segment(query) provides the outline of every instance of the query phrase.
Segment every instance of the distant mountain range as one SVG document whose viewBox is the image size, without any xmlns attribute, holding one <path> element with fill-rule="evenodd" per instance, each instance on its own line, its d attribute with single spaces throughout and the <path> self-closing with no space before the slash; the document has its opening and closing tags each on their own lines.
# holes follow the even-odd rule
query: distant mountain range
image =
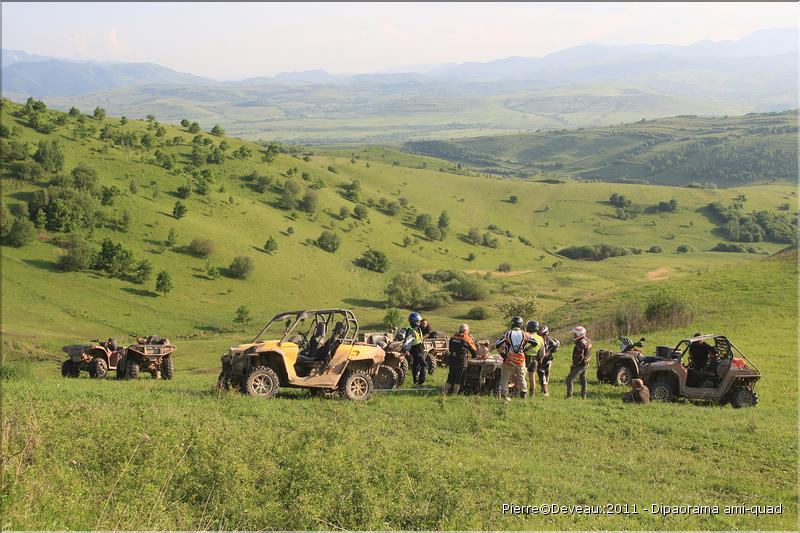
<svg viewBox="0 0 800 533">
<path fill-rule="evenodd" d="M 46 98 L 58 107 L 103 105 L 111 113 L 135 116 L 150 112 L 163 120 L 179 120 L 186 117 L 223 124 L 231 134 L 252 137 L 267 135 L 284 140 L 333 142 L 363 140 L 396 140 L 387 133 L 409 137 L 523 131 L 529 129 L 592 126 L 685 113 L 727 114 L 788 109 L 798 107 L 798 28 L 761 30 L 736 41 L 702 41 L 688 46 L 643 44 L 617 46 L 587 44 L 561 50 L 539 58 L 513 57 L 493 61 L 411 67 L 420 72 L 391 72 L 336 75 L 318 69 L 223 82 L 148 63 L 80 61 L 44 57 L 11 50 L 2 50 L 2 95 L 18 101 L 31 96 Z M 376 138 L 368 129 L 381 133 Z"/>
</svg>

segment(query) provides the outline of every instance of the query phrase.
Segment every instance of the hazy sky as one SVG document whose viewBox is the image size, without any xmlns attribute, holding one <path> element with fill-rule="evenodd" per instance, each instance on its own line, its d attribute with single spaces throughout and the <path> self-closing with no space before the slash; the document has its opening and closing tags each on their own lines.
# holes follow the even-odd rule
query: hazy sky
<svg viewBox="0 0 800 533">
<path fill-rule="evenodd" d="M 673 4 L 633 3 L 622 4 L 478 3 L 401 4 L 397 3 L 308 4 L 125 3 L 2 3 L 2 47 L 67 58 L 154 62 L 177 70 L 220 79 L 235 79 L 281 72 L 321 68 L 333 73 L 367 72 L 421 64 L 489 60 L 512 56 L 537 56 L 587 42 L 610 44 L 656 43 L 687 44 L 705 39 L 722 40 L 739 38 L 758 29 L 800 25 L 800 6 L 796 3 L 687 3 Z"/>
</svg>

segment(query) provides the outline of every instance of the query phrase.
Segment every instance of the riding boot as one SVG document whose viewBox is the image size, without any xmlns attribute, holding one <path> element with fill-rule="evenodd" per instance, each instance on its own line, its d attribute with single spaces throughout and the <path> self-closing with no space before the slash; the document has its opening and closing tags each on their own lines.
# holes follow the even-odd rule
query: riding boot
<svg viewBox="0 0 800 533">
<path fill-rule="evenodd" d="M 520 394 L 521 400 L 525 400 L 527 395 L 528 394 L 524 391 L 520 392 Z"/>
<path fill-rule="evenodd" d="M 530 396 L 533 397 L 535 396 L 536 388 L 536 374 L 535 372 L 531 372 L 530 374 L 529 372 L 530 390 Z"/>
<path fill-rule="evenodd" d="M 550 397 L 549 396 L 548 384 L 543 384 L 542 387 L 542 396 L 546 397 Z"/>
</svg>

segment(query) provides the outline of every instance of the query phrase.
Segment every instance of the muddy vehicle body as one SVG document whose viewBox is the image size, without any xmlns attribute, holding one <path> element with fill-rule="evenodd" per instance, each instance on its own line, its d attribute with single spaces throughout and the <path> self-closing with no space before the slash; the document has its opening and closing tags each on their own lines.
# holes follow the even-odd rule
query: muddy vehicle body
<svg viewBox="0 0 800 533">
<path fill-rule="evenodd" d="M 176 349 L 168 339 L 153 335 L 142 337 L 131 335 L 136 342 L 125 349 L 123 359 L 117 368 L 117 378 L 131 380 L 138 379 L 141 372 L 148 372 L 154 380 L 159 378 L 169 380 L 174 377 L 174 363 L 172 355 Z"/>
<path fill-rule="evenodd" d="M 710 400 L 723 404 L 729 403 L 735 408 L 756 406 L 758 399 L 754 388 L 761 375 L 756 366 L 725 336 L 713 334 L 684 339 L 677 344 L 669 358 L 657 360 L 643 364 L 641 368 L 641 377 L 650 389 L 651 400 L 666 401 L 681 397 L 689 399 Z M 706 342 L 712 346 L 715 353 L 703 369 L 691 368 L 688 361 L 691 344 L 696 342 Z"/>
<path fill-rule="evenodd" d="M 69 358 L 62 363 L 61 368 L 62 377 L 73 378 L 79 377 L 81 371 L 87 371 L 91 378 L 100 379 L 105 378 L 109 371 L 117 370 L 121 360 L 124 356 L 124 348 L 118 347 L 113 339 L 106 341 L 101 341 L 94 339 L 88 344 L 63 346 L 61 350 L 68 354 Z"/>
<path fill-rule="evenodd" d="M 646 339 L 642 338 L 635 342 L 627 337 L 619 337 L 620 345 L 620 351 L 598 350 L 596 360 L 598 381 L 620 386 L 629 386 L 634 379 L 640 378 L 640 371 L 642 364 L 670 358 L 673 351 L 673 347 L 657 346 L 655 356 L 647 356 L 638 348 L 643 348 Z"/>
<path fill-rule="evenodd" d="M 467 360 L 467 364 L 464 377 L 464 383 L 461 390 L 466 394 L 486 394 L 499 395 L 500 386 L 501 368 L 503 364 L 503 359 L 499 354 L 491 353 L 491 350 L 489 341 L 482 340 L 477 342 L 478 348 L 478 356 Z M 513 392 L 514 386 L 512 382 L 509 389 Z"/>
<path fill-rule="evenodd" d="M 402 386 L 405 380 L 410 367 L 408 359 L 402 354 L 402 341 L 395 340 L 393 334 L 389 333 L 359 333 L 357 337 L 357 342 L 369 345 L 374 345 L 383 349 L 385 353 L 385 358 L 373 380 L 376 389 L 392 389 Z"/>
<path fill-rule="evenodd" d="M 344 309 L 323 309 L 292 311 L 279 314 L 267 323 L 251 342 L 232 347 L 221 359 L 222 369 L 217 384 L 221 389 L 236 388 L 249 395 L 267 399 L 275 397 L 280 387 L 311 389 L 312 393 L 327 394 L 337 392 L 347 399 L 362 401 L 370 398 L 374 388 L 373 381 L 385 359 L 385 353 L 381 347 L 358 340 L 358 323 L 352 311 Z"/>
</svg>

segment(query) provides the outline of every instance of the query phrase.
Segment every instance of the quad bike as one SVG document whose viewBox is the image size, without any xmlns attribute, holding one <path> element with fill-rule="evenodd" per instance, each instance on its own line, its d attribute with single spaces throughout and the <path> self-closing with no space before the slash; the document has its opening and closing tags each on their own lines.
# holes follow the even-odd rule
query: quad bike
<svg viewBox="0 0 800 533">
<path fill-rule="evenodd" d="M 61 368 L 62 377 L 71 378 L 76 378 L 80 376 L 81 371 L 86 371 L 91 378 L 98 379 L 105 378 L 109 371 L 117 370 L 124 353 L 124 348 L 118 347 L 115 340 L 100 341 L 94 338 L 90 344 L 78 345 L 70 345 L 62 347 L 62 351 L 68 354 L 69 358 L 62 363 Z"/>
<path fill-rule="evenodd" d="M 381 347 L 358 340 L 358 323 L 352 311 L 344 309 L 322 309 L 293 311 L 278 314 L 267 323 L 251 342 L 232 347 L 221 359 L 222 367 L 217 384 L 220 389 L 238 388 L 243 393 L 265 399 L 275 398 L 280 387 L 310 389 L 313 394 L 331 395 L 337 393 L 350 400 L 365 401 L 372 396 L 375 378 L 385 359 L 385 353 Z"/>
<path fill-rule="evenodd" d="M 749 407 L 756 405 L 759 400 L 754 388 L 761 376 L 760 372 L 748 357 L 743 353 L 725 336 L 711 334 L 681 340 L 673 350 L 671 356 L 665 359 L 657 358 L 641 365 L 641 377 L 649 387 L 652 400 L 669 401 L 679 397 L 694 399 L 712 400 L 722 404 L 730 403 L 734 408 Z M 693 368 L 689 363 L 687 355 L 693 343 L 705 343 L 710 340 L 714 341 L 711 350 L 715 355 L 703 369 Z"/>
<path fill-rule="evenodd" d="M 405 356 L 401 353 L 401 341 L 394 341 L 390 333 L 358 333 L 358 343 L 362 343 L 370 345 L 375 345 L 384 349 L 385 355 L 385 360 L 379 367 L 376 375 L 373 380 L 375 388 L 380 390 L 397 388 L 402 386 L 405 381 L 409 368 L 409 363 Z"/>
<path fill-rule="evenodd" d="M 172 355 L 176 349 L 167 338 L 163 338 L 153 335 L 142 337 L 131 335 L 135 342 L 124 350 L 124 358 L 117 368 L 117 379 L 136 380 L 142 371 L 150 373 L 152 378 L 169 380 L 173 378 L 175 370 Z"/>
</svg>

